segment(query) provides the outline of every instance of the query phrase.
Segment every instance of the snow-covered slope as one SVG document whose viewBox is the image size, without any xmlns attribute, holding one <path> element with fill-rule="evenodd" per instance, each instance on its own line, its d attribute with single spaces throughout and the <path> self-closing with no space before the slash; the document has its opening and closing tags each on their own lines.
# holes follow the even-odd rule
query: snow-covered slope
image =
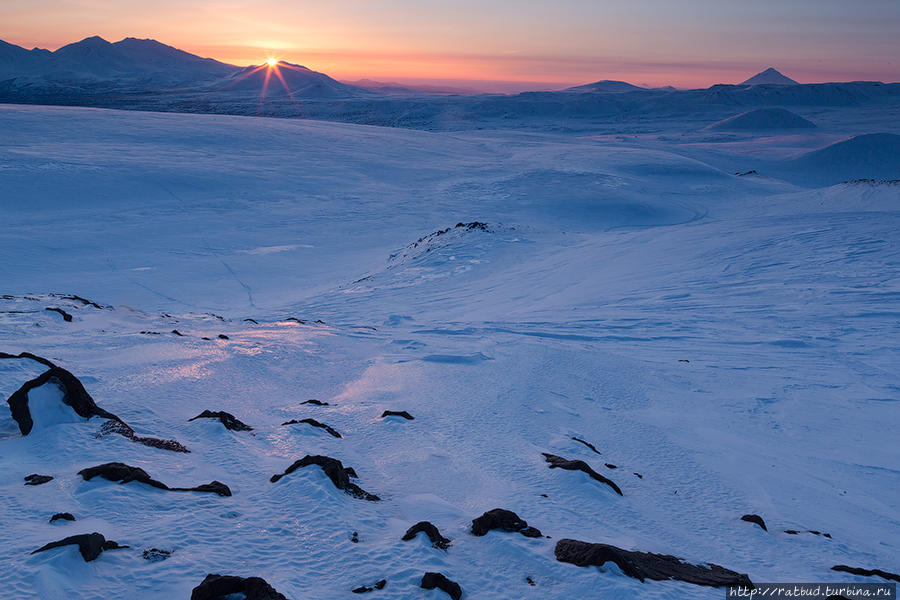
<svg viewBox="0 0 900 600">
<path fill-rule="evenodd" d="M 623 81 L 607 80 L 603 80 L 592 83 L 568 88 L 567 91 L 588 92 L 621 92 L 645 90 L 647 89 Z"/>
<path fill-rule="evenodd" d="M 0 588 L 15 598 L 187 598 L 208 573 L 262 577 L 289 599 L 353 598 L 352 589 L 387 582 L 363 598 L 439 600 L 449 595 L 419 587 L 425 572 L 441 572 L 462 587 L 463 598 L 721 598 L 725 591 L 677 581 L 637 581 L 612 564 L 583 568 L 556 560 L 555 545 L 565 537 L 714 563 L 761 581 L 886 582 L 831 570 L 837 564 L 900 573 L 897 411 L 900 186 L 870 181 L 804 189 L 766 173 L 732 175 L 751 160 L 769 167 L 844 137 L 843 130 L 891 130 L 894 108 L 819 114 L 819 128 L 805 135 L 714 135 L 658 114 L 652 136 L 484 131 L 441 133 L 310 121 L 4 105 L 0 110 L 0 188 L 5 220 L 0 235 L 0 353 L 33 352 L 74 374 L 99 407 L 127 423 L 133 434 L 64 411 L 60 388 L 46 383 L 27 392 L 40 425 L 24 436 L 12 412 L 0 406 L 0 521 L 6 529 Z M 333 456 L 356 473 L 348 481 L 381 499 L 369 501 L 337 489 L 319 466 L 302 467 L 271 481 L 307 455 Z M 471 520 L 494 508 L 510 509 L 548 538 L 501 531 L 473 536 Z M 0 394 L 7 398 L 49 368 L 32 358 L 0 358 Z M 122 545 L 86 563 L 72 545 L 30 554 L 51 541 L 93 531 Z M 78 475 L 84 469 L 114 461 L 140 468 L 163 487 Z M 421 535 L 403 542 L 408 527 L 427 519 L 452 543 L 444 551 Z M 580 471 L 551 468 L 543 453 L 585 462 L 623 493 Z M 206 410 L 229 412 L 253 430 L 230 430 L 215 418 L 192 419 Z M 216 480 L 232 495 L 165 489 L 201 486 Z M 137 441 L 139 437 L 178 441 L 189 454 Z M 768 532 L 740 517 L 751 513 L 764 517 Z M 46 484 L 24 485 L 30 474 L 53 476 Z M 77 519 L 48 521 L 64 511 Z M 383 411 L 408 411 L 412 421 Z"/>
<path fill-rule="evenodd" d="M 770 67 L 763 71 L 749 78 L 741 83 L 741 85 L 797 85 L 798 82 L 784 75 L 774 68 Z"/>
<path fill-rule="evenodd" d="M 800 129 L 808 129 L 817 127 L 814 123 L 788 110 L 779 108 L 764 108 L 745 112 L 714 123 L 707 128 L 714 130 L 737 131 L 754 131 Z"/>
</svg>

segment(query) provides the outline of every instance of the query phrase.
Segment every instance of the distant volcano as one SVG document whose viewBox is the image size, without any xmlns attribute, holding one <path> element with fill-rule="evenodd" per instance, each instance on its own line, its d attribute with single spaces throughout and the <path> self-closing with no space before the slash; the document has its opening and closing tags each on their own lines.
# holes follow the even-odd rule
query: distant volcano
<svg viewBox="0 0 900 600">
<path fill-rule="evenodd" d="M 765 84 L 772 85 L 798 85 L 798 82 L 787 77 L 774 68 L 770 67 L 765 70 L 742 82 L 740 85 L 761 85 Z"/>
</svg>

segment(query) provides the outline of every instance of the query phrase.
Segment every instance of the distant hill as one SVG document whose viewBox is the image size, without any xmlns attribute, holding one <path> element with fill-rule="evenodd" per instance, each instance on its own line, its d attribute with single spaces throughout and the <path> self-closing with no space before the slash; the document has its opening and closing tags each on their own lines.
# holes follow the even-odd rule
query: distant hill
<svg viewBox="0 0 900 600">
<path fill-rule="evenodd" d="M 599 92 L 614 93 L 643 90 L 649 89 L 641 87 L 623 81 L 607 80 L 603 80 L 592 83 L 568 88 L 564 91 L 583 92 Z"/>
<path fill-rule="evenodd" d="M 785 76 L 774 68 L 770 67 L 742 82 L 740 85 L 799 85 L 798 82 Z"/>
<path fill-rule="evenodd" d="M 393 82 L 384 82 L 367 79 L 362 79 L 354 81 L 344 81 L 343 83 L 384 94 L 402 96 L 411 96 L 424 94 L 443 95 L 475 95 L 483 93 L 473 88 L 460 88 L 448 86 L 421 84 L 408 84 Z"/>
<path fill-rule="evenodd" d="M 320 99 L 365 96 L 372 95 L 369 91 L 358 87 L 342 83 L 322 73 L 314 71 L 303 66 L 280 61 L 270 74 L 268 66 L 252 66 L 239 69 L 228 77 L 213 84 L 209 89 L 220 91 L 244 91 L 258 94 L 264 87 L 267 76 L 270 81 L 266 87 L 266 96 L 284 96 L 289 94 L 308 99 L 314 98 Z"/>
</svg>

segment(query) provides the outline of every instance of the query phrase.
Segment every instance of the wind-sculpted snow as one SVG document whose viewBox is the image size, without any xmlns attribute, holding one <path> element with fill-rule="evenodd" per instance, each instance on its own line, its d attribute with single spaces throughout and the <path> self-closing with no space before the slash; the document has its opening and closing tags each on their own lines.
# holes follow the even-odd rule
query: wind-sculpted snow
<svg viewBox="0 0 900 600">
<path fill-rule="evenodd" d="M 688 92 L 587 92 L 466 100 L 468 115 L 457 104 L 404 99 L 409 121 L 458 129 L 454 134 L 295 120 L 37 107 L 0 107 L 0 187 L 5 221 L 0 236 L 0 393 L 4 399 L 55 366 L 73 374 L 101 408 L 127 421 L 128 428 L 76 414 L 50 382 L 28 392 L 39 418 L 27 436 L 0 402 L 0 523 L 5 524 L 0 589 L 14 598 L 189 598 L 209 574 L 258 580 L 287 598 L 443 598 L 439 583 L 467 598 L 721 598 L 724 591 L 679 580 L 875 582 L 900 571 L 897 514 L 898 290 L 898 184 L 865 174 L 865 161 L 842 161 L 851 173 L 835 185 L 791 160 L 831 145 L 864 132 L 899 133 L 890 86 L 840 84 L 828 86 L 735 86 Z M 803 132 L 703 131 L 707 124 L 759 106 L 786 106 L 819 125 Z M 103 552 L 86 565 L 75 545 L 30 553 L 58 539 L 96 531 L 132 548 Z M 604 566 L 583 568 L 554 559 L 558 540 L 586 540 L 582 558 Z M 173 487 L 225 481 L 230 497 L 204 490 L 170 492 L 147 481 Z M 190 453 L 165 451 L 134 439 L 177 440 Z M 473 521 L 494 507 L 488 534 L 471 535 Z M 77 473 L 100 465 L 122 484 Z M 233 415 L 252 431 L 228 431 L 219 416 Z M 623 496 L 590 474 L 615 482 Z M 478 122 L 493 129 L 463 131 Z"/>
<path fill-rule="evenodd" d="M 760 131 L 802 129 L 811 129 L 817 127 L 814 123 L 788 110 L 777 108 L 765 108 L 745 112 L 712 124 L 707 128 L 713 130 L 736 131 Z"/>
</svg>

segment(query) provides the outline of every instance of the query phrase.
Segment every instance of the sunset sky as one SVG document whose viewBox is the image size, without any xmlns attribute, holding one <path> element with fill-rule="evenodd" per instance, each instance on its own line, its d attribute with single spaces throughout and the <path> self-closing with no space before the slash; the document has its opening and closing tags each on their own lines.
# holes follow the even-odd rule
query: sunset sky
<svg viewBox="0 0 900 600">
<path fill-rule="evenodd" d="M 382 0 L 261 0 L 153 0 L 1 0 L 0 5 L 0 39 L 30 48 L 36 46 L 52 49 L 94 34 L 114 42 L 127 36 L 154 39 L 197 54 L 240 65 L 259 64 L 271 55 L 347 80 L 362 78 L 407 82 L 434 81 L 509 90 L 570 85 L 604 79 L 620 79 L 639 84 L 691 87 L 738 82 L 771 65 L 800 82 L 859 80 L 900 81 L 900 0 L 721 0 L 545 0 Z"/>
</svg>

